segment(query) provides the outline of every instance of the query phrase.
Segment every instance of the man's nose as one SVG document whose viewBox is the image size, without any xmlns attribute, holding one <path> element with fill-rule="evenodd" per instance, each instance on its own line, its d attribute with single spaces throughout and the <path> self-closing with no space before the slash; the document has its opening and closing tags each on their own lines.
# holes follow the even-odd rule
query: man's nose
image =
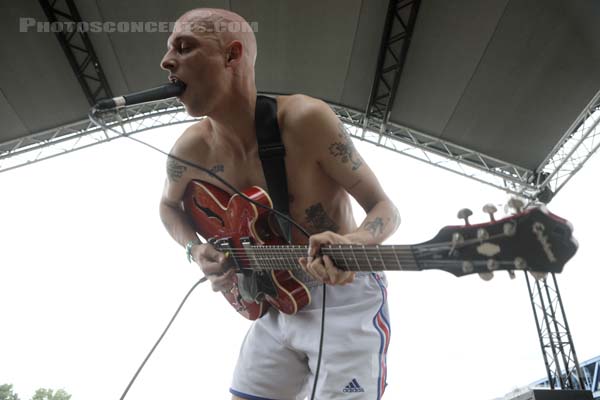
<svg viewBox="0 0 600 400">
<path fill-rule="evenodd" d="M 175 68 L 176 63 L 170 52 L 167 52 L 163 58 L 160 63 L 161 68 L 165 70 L 171 71 Z"/>
</svg>

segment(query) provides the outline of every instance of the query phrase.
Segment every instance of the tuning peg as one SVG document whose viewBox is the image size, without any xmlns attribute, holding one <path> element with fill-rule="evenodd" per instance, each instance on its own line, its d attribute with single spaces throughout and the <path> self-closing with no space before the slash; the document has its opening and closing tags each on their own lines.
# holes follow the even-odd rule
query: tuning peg
<svg viewBox="0 0 600 400">
<path fill-rule="evenodd" d="M 483 206 L 483 212 L 489 214 L 491 222 L 495 222 L 495 219 L 494 214 L 497 210 L 496 206 L 494 204 L 488 203 Z"/>
<path fill-rule="evenodd" d="M 497 269 L 498 267 L 498 263 L 496 260 L 492 259 L 488 259 L 487 263 L 486 264 L 487 268 L 489 271 L 493 271 Z"/>
<path fill-rule="evenodd" d="M 515 210 L 516 213 L 521 213 L 523 209 L 524 205 L 524 202 L 518 198 L 514 197 L 508 201 L 508 207 Z"/>
<path fill-rule="evenodd" d="M 548 274 L 547 272 L 530 271 L 531 275 L 538 281 L 543 280 L 545 280 Z"/>
<path fill-rule="evenodd" d="M 507 270 L 508 273 L 511 280 L 515 279 L 516 277 L 516 276 L 513 270 Z"/>
<path fill-rule="evenodd" d="M 494 276 L 493 272 L 481 272 L 483 273 L 479 273 L 479 277 L 483 280 L 486 281 L 490 281 Z"/>
<path fill-rule="evenodd" d="M 472 262 L 468 261 L 464 261 L 462 264 L 462 271 L 467 274 L 472 273 L 474 270 L 474 266 Z"/>
<path fill-rule="evenodd" d="M 464 219 L 465 223 L 465 225 L 470 225 L 468 219 L 473 213 L 470 209 L 466 208 L 464 208 L 458 211 L 457 217 L 461 219 Z"/>
<path fill-rule="evenodd" d="M 503 225 L 503 232 L 506 236 L 510 237 L 515 235 L 516 231 L 517 228 L 515 223 L 513 222 L 508 222 Z"/>
<path fill-rule="evenodd" d="M 527 264 L 525 260 L 524 259 L 520 257 L 516 257 L 514 261 L 515 268 L 520 270 L 524 270 L 527 268 Z"/>
<path fill-rule="evenodd" d="M 481 241 L 483 241 L 489 239 L 489 233 L 486 229 L 480 228 L 477 231 L 477 239 Z"/>
<path fill-rule="evenodd" d="M 452 245 L 450 250 L 449 251 L 448 255 L 451 256 L 454 254 L 454 251 L 459 244 L 460 246 L 463 242 L 464 244 L 464 238 L 460 233 L 456 232 L 452 235 Z"/>
</svg>

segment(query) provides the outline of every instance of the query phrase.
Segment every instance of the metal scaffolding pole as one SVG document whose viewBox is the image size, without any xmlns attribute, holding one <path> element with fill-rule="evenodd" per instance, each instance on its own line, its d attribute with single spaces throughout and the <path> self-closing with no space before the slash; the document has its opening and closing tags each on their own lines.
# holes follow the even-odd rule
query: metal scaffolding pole
<svg viewBox="0 0 600 400">
<path fill-rule="evenodd" d="M 408 51 L 420 4 L 420 0 L 389 0 L 388 9 L 379 51 L 376 71 L 366 112 L 366 119 L 373 117 L 382 122 L 379 131 L 384 132 L 387 124 Z"/>
<path fill-rule="evenodd" d="M 79 32 L 75 25 L 82 22 L 77 8 L 73 0 L 56 0 L 52 1 L 46 0 L 38 0 L 44 11 L 50 23 L 59 22 L 68 23 L 75 28 L 65 31 L 61 30 L 56 32 L 56 36 L 87 99 L 90 105 L 96 104 L 98 100 L 109 97 L 113 97 L 111 90 L 100 63 L 86 31 Z M 58 3 L 62 3 L 60 8 Z"/>
<path fill-rule="evenodd" d="M 546 369 L 548 380 L 548 384 L 551 389 L 582 389 L 586 387 L 573 342 L 556 279 L 555 274 L 550 275 L 551 279 L 545 278 L 536 280 L 532 285 L 530 281 L 529 274 L 525 272 L 526 280 L 530 298 Z"/>
</svg>

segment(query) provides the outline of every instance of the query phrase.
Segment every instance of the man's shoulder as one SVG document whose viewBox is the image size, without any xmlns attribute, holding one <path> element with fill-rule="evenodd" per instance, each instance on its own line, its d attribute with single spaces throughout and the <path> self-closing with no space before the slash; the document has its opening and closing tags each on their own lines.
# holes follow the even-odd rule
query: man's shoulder
<svg viewBox="0 0 600 400">
<path fill-rule="evenodd" d="M 204 150 L 208 150 L 209 146 L 205 145 L 208 143 L 208 138 L 211 134 L 210 129 L 210 125 L 204 118 L 186 128 L 176 141 L 171 150 L 171 154 L 179 156 L 188 156 L 195 154 Z"/>
<path fill-rule="evenodd" d="M 301 131 L 303 137 L 310 136 L 310 132 L 314 132 L 315 127 L 321 125 L 324 121 L 336 117 L 329 105 L 323 101 L 303 94 L 294 94 L 296 95 L 282 96 L 278 97 L 278 104 L 280 111 L 279 120 L 281 125 L 284 130 L 297 131 Z"/>
<path fill-rule="evenodd" d="M 322 100 L 302 94 L 292 94 L 294 95 L 278 96 L 278 105 L 283 117 L 292 121 L 296 121 L 301 120 L 307 117 L 310 117 L 328 110 L 331 110 L 329 106 Z"/>
</svg>

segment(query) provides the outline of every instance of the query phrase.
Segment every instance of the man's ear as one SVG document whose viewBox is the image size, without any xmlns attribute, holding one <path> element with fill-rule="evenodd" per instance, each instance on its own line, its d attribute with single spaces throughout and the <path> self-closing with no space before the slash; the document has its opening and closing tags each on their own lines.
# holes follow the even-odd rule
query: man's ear
<svg viewBox="0 0 600 400">
<path fill-rule="evenodd" d="M 230 62 L 238 63 L 240 62 L 243 54 L 243 46 L 241 42 L 237 40 L 230 43 L 229 48 L 227 54 L 227 63 L 232 63 Z"/>
</svg>

